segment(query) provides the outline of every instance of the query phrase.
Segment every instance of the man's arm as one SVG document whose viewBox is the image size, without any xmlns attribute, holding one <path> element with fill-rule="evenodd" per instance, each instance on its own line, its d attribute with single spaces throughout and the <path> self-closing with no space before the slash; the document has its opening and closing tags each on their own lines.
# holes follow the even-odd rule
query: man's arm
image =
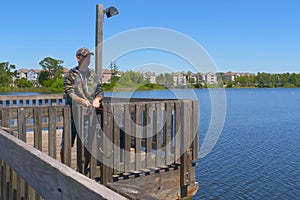
<svg viewBox="0 0 300 200">
<path fill-rule="evenodd" d="M 87 100 L 76 95 L 74 87 L 75 83 L 75 77 L 71 70 L 70 72 L 65 75 L 64 80 L 64 86 L 65 92 L 71 99 L 71 100 L 81 104 L 84 106 L 88 106 L 87 107 L 91 105 L 91 103 Z"/>
</svg>

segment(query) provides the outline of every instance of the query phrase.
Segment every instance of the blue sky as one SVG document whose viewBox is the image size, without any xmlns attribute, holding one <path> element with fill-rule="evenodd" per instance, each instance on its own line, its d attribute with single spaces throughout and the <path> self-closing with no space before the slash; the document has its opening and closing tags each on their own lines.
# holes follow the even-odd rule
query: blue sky
<svg viewBox="0 0 300 200">
<path fill-rule="evenodd" d="M 118 8 L 120 15 L 104 20 L 104 40 L 126 31 L 138 28 L 151 27 L 158 27 L 173 30 L 190 38 L 203 47 L 217 66 L 219 71 L 254 72 L 300 72 L 300 1 L 292 0 L 198 0 L 131 0 L 126 1 L 109 0 L 99 1 L 91 0 L 53 1 L 29 0 L 25 1 L 11 0 L 1 2 L 0 13 L 0 62 L 8 61 L 20 68 L 40 68 L 38 63 L 44 58 L 48 56 L 58 59 L 64 60 L 64 66 L 70 68 L 76 65 L 75 52 L 78 48 L 85 46 L 93 50 L 95 42 L 95 22 L 96 4 L 102 3 L 106 8 L 112 5 Z M 148 51 L 128 54 L 127 59 L 121 59 L 115 60 L 121 70 L 131 69 L 138 65 L 142 65 L 146 63 L 159 63 L 163 57 L 169 62 L 163 63 L 181 71 L 189 70 L 187 62 L 163 53 Z"/>
</svg>

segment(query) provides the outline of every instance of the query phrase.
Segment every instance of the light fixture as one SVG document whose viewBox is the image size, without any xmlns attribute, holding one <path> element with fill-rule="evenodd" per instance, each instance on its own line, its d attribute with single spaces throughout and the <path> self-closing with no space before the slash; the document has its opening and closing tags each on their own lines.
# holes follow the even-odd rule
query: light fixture
<svg viewBox="0 0 300 200">
<path fill-rule="evenodd" d="M 108 7 L 110 8 L 105 9 L 105 11 L 107 18 L 109 18 L 120 13 L 118 12 L 120 11 L 116 10 L 118 9 L 113 6 Z"/>
</svg>

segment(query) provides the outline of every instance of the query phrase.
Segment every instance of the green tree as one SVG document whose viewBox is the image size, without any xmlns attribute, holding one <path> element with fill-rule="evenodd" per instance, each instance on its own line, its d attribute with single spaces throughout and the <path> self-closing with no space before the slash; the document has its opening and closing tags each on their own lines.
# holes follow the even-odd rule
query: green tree
<svg viewBox="0 0 300 200">
<path fill-rule="evenodd" d="M 186 79 L 189 84 L 194 84 L 195 82 L 195 81 L 192 77 L 192 72 L 191 71 L 187 71 L 185 75 L 186 75 Z"/>
<path fill-rule="evenodd" d="M 59 78 L 55 80 L 51 85 L 51 90 L 54 92 L 64 92 L 64 89 L 63 78 Z"/>
<path fill-rule="evenodd" d="M 257 77 L 258 86 L 261 87 L 270 87 L 271 85 L 271 74 L 263 72 L 262 73 L 258 72 Z"/>
<path fill-rule="evenodd" d="M 47 83 L 50 81 L 46 81 L 52 79 L 53 81 L 52 83 L 56 80 L 60 78 L 62 78 L 63 72 L 63 68 L 62 63 L 65 61 L 55 59 L 50 57 L 46 57 L 39 63 L 43 69 L 40 74 L 39 83 L 43 85 L 44 86 L 47 86 L 43 84 L 46 82 Z"/>
<path fill-rule="evenodd" d="M 38 78 L 38 80 L 39 84 L 45 86 L 43 82 L 49 80 L 50 75 L 51 74 L 47 71 L 42 70 L 39 75 Z"/>
<path fill-rule="evenodd" d="M 28 88 L 33 87 L 33 83 L 30 81 L 24 78 L 22 78 L 16 81 L 16 85 L 20 88 Z"/>
<path fill-rule="evenodd" d="M 118 75 L 119 72 L 117 64 L 115 62 L 111 62 L 109 68 L 110 66 L 111 74 L 110 85 L 111 83 L 113 88 L 120 79 L 120 77 Z"/>
<path fill-rule="evenodd" d="M 115 62 L 111 62 L 109 67 L 110 67 L 111 72 L 112 76 L 112 77 L 117 75 L 118 71 L 118 67 L 116 63 Z"/>
<path fill-rule="evenodd" d="M 159 74 L 156 78 L 156 82 L 159 84 L 169 88 L 174 86 L 173 85 L 174 82 L 172 74 L 168 73 L 163 73 L 165 74 Z"/>
<path fill-rule="evenodd" d="M 15 65 L 9 64 L 9 62 L 1 62 L 0 65 L 0 86 L 4 87 L 8 87 L 13 81 L 12 77 L 16 75 L 16 70 L 14 69 L 16 69 Z"/>
</svg>

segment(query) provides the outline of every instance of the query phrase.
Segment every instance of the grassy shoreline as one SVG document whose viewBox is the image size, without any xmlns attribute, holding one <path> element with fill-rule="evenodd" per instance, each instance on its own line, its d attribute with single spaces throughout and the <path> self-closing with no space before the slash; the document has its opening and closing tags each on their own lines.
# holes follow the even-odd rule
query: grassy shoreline
<svg viewBox="0 0 300 200">
<path fill-rule="evenodd" d="M 104 88 L 104 92 L 120 92 L 139 91 L 148 91 L 158 90 L 177 89 L 220 89 L 220 87 L 215 87 L 195 88 L 158 88 L 134 87 L 118 87 L 114 88 Z M 49 88 L 44 87 L 38 88 L 27 88 L 5 87 L 1 87 L 0 89 L 0 93 L 13 92 L 31 92 L 50 93 L 63 93 L 61 92 L 54 92 Z M 298 87 L 256 87 L 251 86 L 247 87 L 224 87 L 224 89 L 253 89 L 258 88 L 256 89 L 271 88 L 300 88 Z"/>
</svg>

